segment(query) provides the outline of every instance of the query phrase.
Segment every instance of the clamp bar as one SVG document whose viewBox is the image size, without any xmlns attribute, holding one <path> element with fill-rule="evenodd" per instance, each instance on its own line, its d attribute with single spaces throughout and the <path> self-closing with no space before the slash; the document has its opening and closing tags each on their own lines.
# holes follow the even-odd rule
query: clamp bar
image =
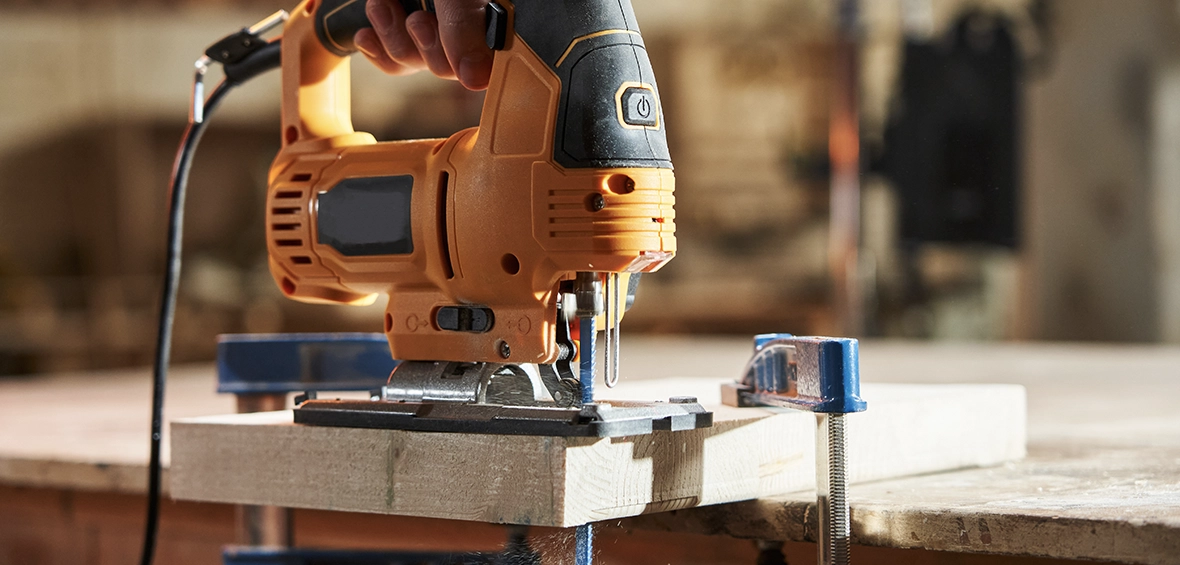
<svg viewBox="0 0 1180 565">
<path fill-rule="evenodd" d="M 247 394 L 319 391 L 369 391 L 382 388 L 399 362 L 391 359 L 387 337 L 378 333 L 302 333 L 298 334 L 226 334 L 218 337 L 217 363 L 219 393 Z"/>
</svg>

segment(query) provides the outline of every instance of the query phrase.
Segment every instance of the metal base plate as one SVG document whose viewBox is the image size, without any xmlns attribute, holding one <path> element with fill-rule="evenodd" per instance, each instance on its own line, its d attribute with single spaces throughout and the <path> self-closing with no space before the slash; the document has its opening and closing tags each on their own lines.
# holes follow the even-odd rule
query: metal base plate
<svg viewBox="0 0 1180 565">
<path fill-rule="evenodd" d="M 294 410 L 294 423 L 321 426 L 460 433 L 576 437 L 614 437 L 649 434 L 655 431 L 676 431 L 712 427 L 713 414 L 691 399 L 687 402 L 651 402 L 605 401 L 574 408 L 535 406 L 516 406 L 438 402 L 399 402 L 379 400 L 339 400 L 317 399 L 306 401 Z"/>
</svg>

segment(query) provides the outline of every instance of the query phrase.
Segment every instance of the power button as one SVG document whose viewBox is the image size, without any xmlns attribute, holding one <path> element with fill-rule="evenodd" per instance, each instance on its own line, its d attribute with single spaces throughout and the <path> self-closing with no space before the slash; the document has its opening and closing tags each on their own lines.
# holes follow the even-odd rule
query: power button
<svg viewBox="0 0 1180 565">
<path fill-rule="evenodd" d="M 622 120 L 627 125 L 639 127 L 657 127 L 659 123 L 659 106 L 654 92 L 651 88 L 644 86 L 631 86 L 624 89 L 620 97 Z"/>
</svg>

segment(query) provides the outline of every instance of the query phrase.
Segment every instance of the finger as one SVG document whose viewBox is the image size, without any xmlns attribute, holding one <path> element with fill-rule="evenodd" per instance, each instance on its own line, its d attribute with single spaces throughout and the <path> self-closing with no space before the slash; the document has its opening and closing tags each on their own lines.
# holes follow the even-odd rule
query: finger
<svg viewBox="0 0 1180 565">
<path fill-rule="evenodd" d="M 427 66 L 433 74 L 443 78 L 453 79 L 457 76 L 446 55 L 443 45 L 439 40 L 437 17 L 433 14 L 423 11 L 419 11 L 411 14 L 407 17 L 406 26 Z"/>
<path fill-rule="evenodd" d="M 461 83 L 468 88 L 474 90 L 482 90 L 488 86 L 492 65 L 492 51 L 486 46 L 485 7 L 489 0 L 436 0 L 435 4 L 440 38 L 452 69 L 454 69 Z"/>
<path fill-rule="evenodd" d="M 405 15 L 404 10 L 398 2 L 390 0 L 367 0 L 366 7 L 366 13 L 373 26 L 373 30 L 390 59 L 403 66 L 414 69 L 421 69 L 427 67 L 412 39 L 405 29 Z"/>
<path fill-rule="evenodd" d="M 391 75 L 403 75 L 417 72 L 417 69 L 407 67 L 398 63 L 389 57 L 374 31 L 367 27 L 358 31 L 354 37 L 354 43 L 358 49 L 367 59 L 384 72 Z"/>
</svg>

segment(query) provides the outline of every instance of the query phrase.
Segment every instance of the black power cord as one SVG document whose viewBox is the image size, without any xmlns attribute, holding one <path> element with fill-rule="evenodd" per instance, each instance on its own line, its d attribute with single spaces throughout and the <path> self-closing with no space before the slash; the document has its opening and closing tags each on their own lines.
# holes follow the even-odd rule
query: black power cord
<svg viewBox="0 0 1180 565">
<path fill-rule="evenodd" d="M 181 249 L 183 230 L 183 212 L 192 157 L 209 122 L 205 121 L 191 122 L 184 133 L 173 167 L 163 295 L 160 310 L 153 375 L 152 403 L 147 513 L 141 565 L 150 565 L 153 559 L 159 520 L 161 465 L 160 461 L 164 395 L 171 350 L 171 343 L 181 265 Z M 224 81 L 214 89 L 205 104 L 206 117 L 211 114 L 236 84 Z"/>
<path fill-rule="evenodd" d="M 170 184 L 171 194 L 163 295 L 161 302 L 153 375 L 147 511 L 140 565 L 149 565 L 153 562 L 159 525 L 161 468 L 160 462 L 164 399 L 180 275 L 185 197 L 194 154 L 208 123 L 208 119 L 233 88 L 262 73 L 280 65 L 280 40 L 267 42 L 260 39 L 255 32 L 248 35 L 254 42 L 250 51 L 229 61 L 211 55 L 210 59 L 222 61 L 226 78 L 218 84 L 203 104 L 203 112 L 190 121 L 184 133 L 175 160 Z M 246 29 L 226 39 L 242 37 Z M 214 48 L 227 41 L 222 39 Z"/>
</svg>

